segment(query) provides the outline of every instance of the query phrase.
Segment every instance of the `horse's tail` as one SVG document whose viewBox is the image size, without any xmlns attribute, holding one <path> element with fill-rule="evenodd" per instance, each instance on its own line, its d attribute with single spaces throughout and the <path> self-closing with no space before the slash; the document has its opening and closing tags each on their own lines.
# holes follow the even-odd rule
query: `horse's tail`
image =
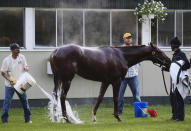
<svg viewBox="0 0 191 131">
<path fill-rule="evenodd" d="M 60 79 L 58 71 L 54 61 L 54 54 L 56 53 L 57 49 L 53 51 L 50 56 L 50 62 L 53 75 L 54 79 L 54 84 L 53 97 L 54 95 L 57 101 L 58 96 L 57 93 L 60 86 Z"/>
</svg>

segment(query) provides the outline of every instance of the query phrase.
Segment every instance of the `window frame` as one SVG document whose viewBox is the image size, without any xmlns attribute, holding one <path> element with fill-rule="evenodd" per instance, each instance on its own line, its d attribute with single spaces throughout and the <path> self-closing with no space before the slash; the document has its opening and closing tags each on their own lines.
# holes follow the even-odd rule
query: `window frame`
<svg viewBox="0 0 191 131">
<path fill-rule="evenodd" d="M 115 11 L 125 12 L 132 11 L 133 13 L 134 9 L 56 9 L 56 14 L 58 10 L 60 10 L 64 11 L 64 10 L 68 11 L 72 10 L 70 11 L 82 11 L 83 15 L 83 23 L 82 27 L 83 25 L 82 29 L 83 34 L 82 38 L 83 36 L 83 41 L 82 45 L 85 47 L 87 47 L 94 48 L 94 47 L 86 45 L 85 38 L 86 40 L 85 30 L 86 32 L 85 19 L 85 13 L 88 11 L 93 11 L 108 12 L 109 14 L 110 20 L 109 25 L 110 23 L 110 30 L 109 37 L 110 35 L 109 42 L 108 46 L 112 46 L 112 34 L 113 36 L 112 31 L 112 12 Z M 58 48 L 57 37 L 57 13 L 56 16 L 56 47 L 38 47 L 34 45 L 34 48 L 32 49 L 37 50 L 49 50 Z M 137 20 L 136 21 L 136 43 L 138 43 L 138 20 Z M 40 9 L 47 9 L 45 8 L 37 8 Z M 137 18 L 136 16 L 136 20 Z"/>
<path fill-rule="evenodd" d="M 183 27 L 184 25 L 183 24 L 184 20 L 183 19 L 184 11 L 190 11 L 191 13 L 191 10 L 174 10 L 170 9 L 167 11 L 173 11 L 174 13 L 174 37 L 176 37 L 177 33 L 177 23 L 176 19 L 177 15 L 176 17 L 177 13 L 176 15 L 177 11 L 181 11 L 182 13 L 182 19 L 181 17 L 182 21 L 182 26 L 181 24 L 182 28 L 182 33 L 181 31 L 182 35 L 182 42 L 181 40 L 182 44 L 180 47 L 182 50 L 186 51 L 190 51 L 191 49 L 191 44 L 189 48 L 189 46 L 182 46 L 184 45 L 183 40 L 184 36 L 183 33 L 184 35 L 183 31 L 184 31 Z M 159 48 L 165 51 L 171 51 L 171 49 L 170 44 L 168 47 L 165 47 L 163 46 L 164 47 L 160 46 Z M 157 22 L 157 47 L 158 45 L 158 20 Z"/>
</svg>

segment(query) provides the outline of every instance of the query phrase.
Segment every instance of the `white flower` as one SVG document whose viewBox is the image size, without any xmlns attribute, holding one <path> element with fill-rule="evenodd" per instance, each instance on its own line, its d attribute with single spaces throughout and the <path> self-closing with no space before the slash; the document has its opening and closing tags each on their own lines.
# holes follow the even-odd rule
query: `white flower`
<svg viewBox="0 0 191 131">
<path fill-rule="evenodd" d="M 138 21 L 142 21 L 142 17 L 141 19 L 140 17 Z"/>
<path fill-rule="evenodd" d="M 138 3 L 138 7 L 135 8 L 135 13 L 136 11 L 135 15 L 139 16 L 139 17 L 143 15 L 147 15 L 147 16 L 151 14 L 154 14 L 155 18 L 156 18 L 160 21 L 166 20 L 164 18 L 167 14 L 167 8 L 165 7 L 164 6 L 161 2 L 162 1 L 156 2 L 158 1 L 151 0 L 151 2 L 150 2 L 147 0 L 141 5 L 142 4 Z M 139 19 L 140 22 L 144 22 L 144 19 Z"/>
</svg>

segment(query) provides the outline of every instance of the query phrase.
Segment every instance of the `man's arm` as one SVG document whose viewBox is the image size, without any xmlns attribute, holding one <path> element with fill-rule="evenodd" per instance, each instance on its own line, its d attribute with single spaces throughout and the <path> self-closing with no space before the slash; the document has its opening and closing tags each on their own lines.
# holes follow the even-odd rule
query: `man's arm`
<svg viewBox="0 0 191 131">
<path fill-rule="evenodd" d="M 9 75 L 8 77 L 7 73 L 3 72 L 1 72 L 1 74 L 3 77 L 9 81 L 11 81 Z"/>
<path fill-rule="evenodd" d="M 182 70 L 186 70 L 190 68 L 190 64 L 185 54 L 182 54 L 182 57 L 185 63 L 184 64 L 182 67 Z"/>
<path fill-rule="evenodd" d="M 16 81 L 14 77 L 6 75 L 8 74 L 4 72 L 1 72 L 1 75 L 6 79 L 9 81 L 10 81 L 11 86 L 14 86 L 16 83 Z"/>
</svg>

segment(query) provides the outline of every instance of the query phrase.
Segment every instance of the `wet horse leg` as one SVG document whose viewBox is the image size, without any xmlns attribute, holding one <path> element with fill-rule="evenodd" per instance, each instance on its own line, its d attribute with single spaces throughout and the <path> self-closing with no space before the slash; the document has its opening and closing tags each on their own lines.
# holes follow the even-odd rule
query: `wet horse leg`
<svg viewBox="0 0 191 131">
<path fill-rule="evenodd" d="M 59 84 L 60 80 L 59 82 L 59 78 L 55 73 L 54 76 L 54 88 L 52 94 L 55 98 L 56 101 L 58 98 L 58 97 L 57 93 L 60 85 Z"/>
<path fill-rule="evenodd" d="M 54 75 L 54 88 L 52 93 L 53 99 L 53 104 L 54 102 L 53 109 L 53 117 L 54 115 L 53 119 L 55 119 L 52 121 L 57 122 L 58 120 L 58 119 L 56 115 L 57 109 L 56 111 L 57 103 L 56 101 L 58 101 L 58 97 L 57 92 L 58 94 L 58 90 L 60 87 L 58 76 L 55 74 Z"/>
<path fill-rule="evenodd" d="M 65 102 L 67 94 L 71 84 L 71 81 L 62 81 L 61 98 L 60 96 L 60 98 L 62 110 L 62 114 L 64 118 L 67 123 L 71 123 L 67 116 L 66 107 Z"/>
<path fill-rule="evenodd" d="M 119 122 L 122 121 L 119 116 L 118 113 L 118 98 L 120 86 L 121 81 L 119 80 L 115 81 L 112 85 L 113 87 L 113 94 L 114 108 L 114 116 Z"/>
<path fill-rule="evenodd" d="M 100 89 L 99 95 L 95 106 L 94 105 L 93 114 L 92 121 L 95 122 L 96 120 L 96 113 L 99 106 L 102 100 L 107 89 L 109 85 L 108 83 L 102 83 Z"/>
</svg>

